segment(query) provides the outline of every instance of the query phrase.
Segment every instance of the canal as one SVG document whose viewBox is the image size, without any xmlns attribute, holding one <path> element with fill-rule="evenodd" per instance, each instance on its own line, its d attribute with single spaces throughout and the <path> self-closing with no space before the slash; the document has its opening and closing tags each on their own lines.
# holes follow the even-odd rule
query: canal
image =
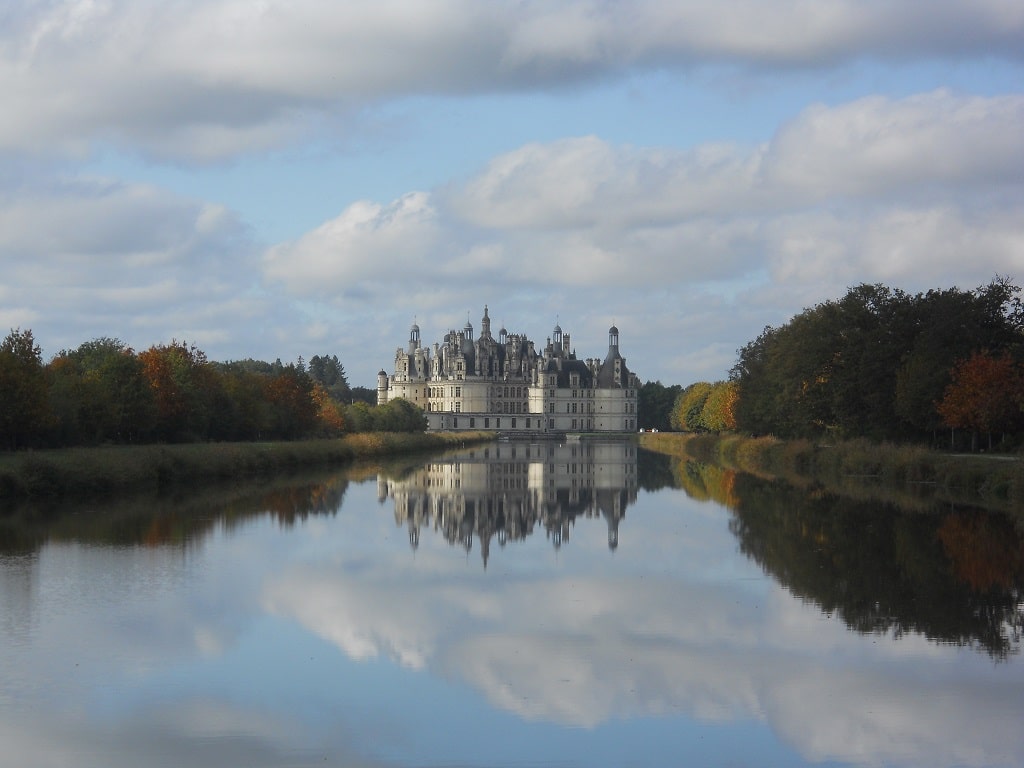
<svg viewBox="0 0 1024 768">
<path fill-rule="evenodd" d="M 993 512 L 896 503 L 874 492 L 839 497 L 640 451 L 632 442 L 494 443 L 386 469 L 367 468 L 258 486 L 228 486 L 178 496 L 11 509 L 0 515 L 0 766 L 357 766 L 981 766 L 1024 766 L 1024 666 L 1019 655 L 1024 617 L 1022 525 Z"/>
</svg>

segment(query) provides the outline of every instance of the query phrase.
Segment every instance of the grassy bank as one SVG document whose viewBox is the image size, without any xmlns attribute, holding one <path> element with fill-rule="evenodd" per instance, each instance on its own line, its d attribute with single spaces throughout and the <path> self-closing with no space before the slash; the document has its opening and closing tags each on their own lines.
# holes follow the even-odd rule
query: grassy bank
<svg viewBox="0 0 1024 768">
<path fill-rule="evenodd" d="M 733 435 L 698 435 L 679 433 L 645 433 L 639 436 L 641 446 L 655 451 L 711 463 L 763 476 L 781 478 L 799 486 L 813 482 L 843 493 L 882 486 L 889 490 L 902 488 L 913 497 L 925 495 L 942 500 L 1024 513 L 1024 458 L 1007 456 L 947 454 L 913 446 L 879 444 L 858 440 L 825 445 L 803 440 L 783 441 L 772 438 L 752 438 Z"/>
<path fill-rule="evenodd" d="M 212 443 L 169 445 L 113 446 L 7 453 L 0 453 L 0 498 L 52 497 L 163 489 L 180 485 L 250 477 L 266 477 L 281 472 L 303 468 L 344 466 L 359 461 L 455 447 L 467 443 L 493 439 L 493 435 L 481 433 L 461 434 L 429 433 L 359 433 L 339 439 L 264 443 Z"/>
</svg>

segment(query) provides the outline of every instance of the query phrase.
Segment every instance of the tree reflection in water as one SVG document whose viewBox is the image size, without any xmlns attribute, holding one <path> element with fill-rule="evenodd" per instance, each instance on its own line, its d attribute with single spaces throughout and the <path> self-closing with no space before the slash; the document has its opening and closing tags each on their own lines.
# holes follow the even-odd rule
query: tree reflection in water
<svg viewBox="0 0 1024 768">
<path fill-rule="evenodd" d="M 1004 514 L 968 509 L 907 511 L 891 503 L 854 499 L 818 489 L 810 491 L 701 463 L 686 460 L 676 469 L 680 484 L 692 497 L 714 499 L 733 511 L 730 529 L 739 540 L 741 551 L 796 596 L 816 603 L 825 613 L 838 615 L 850 628 L 862 633 L 918 633 L 933 641 L 978 648 L 999 660 L 1019 652 L 1024 620 L 1024 544 L 1019 527 Z"/>
<path fill-rule="evenodd" d="M 270 515 L 286 528 L 315 515 L 335 515 L 340 508 L 349 483 L 349 474 L 336 472 L 328 475 L 322 472 L 304 481 L 291 476 L 271 483 L 199 487 L 188 493 L 143 496 L 131 495 L 95 501 L 44 506 L 23 505 L 0 514 L 0 554 L 31 554 L 50 541 L 70 541 L 123 546 L 186 546 L 201 539 L 218 527 L 228 530 L 255 518 Z"/>
</svg>

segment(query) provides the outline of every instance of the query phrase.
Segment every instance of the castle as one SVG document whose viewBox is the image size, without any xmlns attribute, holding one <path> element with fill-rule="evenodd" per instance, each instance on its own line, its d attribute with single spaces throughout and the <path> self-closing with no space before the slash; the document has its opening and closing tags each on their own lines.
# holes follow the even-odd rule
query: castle
<svg viewBox="0 0 1024 768">
<path fill-rule="evenodd" d="M 425 410 L 430 431 L 484 430 L 504 433 L 558 436 L 571 433 L 617 433 L 637 431 L 637 395 L 640 384 L 636 375 L 628 370 L 625 359 L 619 354 L 619 331 L 614 325 L 608 331 L 608 350 L 604 359 L 577 360 L 568 335 L 557 325 L 541 353 L 526 336 L 501 329 L 496 340 L 491 334 L 488 310 L 485 305 L 479 337 L 474 338 L 474 329 L 468 321 L 462 331 L 449 330 L 441 343 L 435 342 L 431 349 L 422 346 L 419 326 L 413 323 L 407 347 L 396 349 L 394 371 L 390 376 L 383 370 L 378 374 L 377 400 L 380 405 L 401 397 Z"/>
</svg>

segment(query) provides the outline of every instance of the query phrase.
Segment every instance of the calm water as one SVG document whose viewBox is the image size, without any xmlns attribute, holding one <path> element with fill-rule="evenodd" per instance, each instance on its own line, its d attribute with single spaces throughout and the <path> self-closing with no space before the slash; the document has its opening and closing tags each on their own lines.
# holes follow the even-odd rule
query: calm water
<svg viewBox="0 0 1024 768">
<path fill-rule="evenodd" d="M 1024 560 L 1019 530 L 999 516 L 976 512 L 902 512 L 881 501 L 853 501 L 805 493 L 700 465 L 681 465 L 640 453 L 631 444 L 496 444 L 381 475 L 338 475 L 286 486 L 65 510 L 28 509 L 0 517 L 0 766 L 143 766 L 971 766 L 1024 765 L 1024 665 L 1019 658 Z"/>
</svg>

